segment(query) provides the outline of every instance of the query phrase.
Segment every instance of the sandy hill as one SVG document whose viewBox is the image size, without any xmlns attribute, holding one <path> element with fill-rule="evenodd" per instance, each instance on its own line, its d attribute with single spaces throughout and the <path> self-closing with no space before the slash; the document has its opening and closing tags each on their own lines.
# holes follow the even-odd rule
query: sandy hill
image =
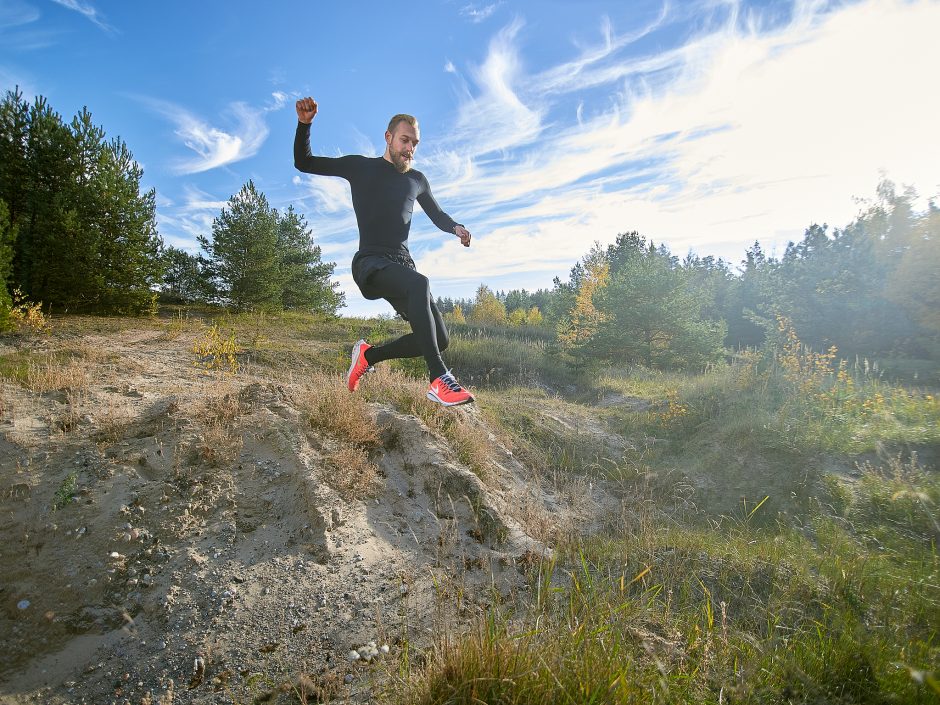
<svg viewBox="0 0 940 705">
<path fill-rule="evenodd" d="M 346 392 L 340 375 L 273 368 L 244 360 L 238 373 L 203 369 L 192 347 L 204 326 L 78 320 L 56 326 L 52 334 L 5 341 L 0 350 L 7 366 L 2 388 L 0 451 L 0 701 L 5 703 L 248 702 L 260 692 L 290 701 L 289 684 L 357 702 L 370 700 L 405 647 L 417 651 L 442 629 L 455 629 L 490 604 L 526 590 L 525 569 L 552 552 L 546 538 L 559 527 L 592 526 L 610 498 L 595 484 L 534 476 L 493 434 L 472 407 L 448 410 L 462 441 L 391 403 L 367 402 Z M 423 403 L 423 386 L 402 375 L 378 371 L 366 383 L 387 389 L 390 397 Z M 549 412 L 545 423 L 569 423 Z"/>
</svg>

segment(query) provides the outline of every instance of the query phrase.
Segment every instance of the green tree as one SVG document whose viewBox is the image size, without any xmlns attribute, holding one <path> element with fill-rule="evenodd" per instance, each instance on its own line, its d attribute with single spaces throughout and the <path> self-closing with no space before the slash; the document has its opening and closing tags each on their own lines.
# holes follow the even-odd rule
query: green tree
<svg viewBox="0 0 940 705">
<path fill-rule="evenodd" d="M 221 302 L 239 311 L 256 309 L 275 310 L 282 308 L 282 288 L 279 281 L 280 265 L 278 254 L 278 219 L 276 211 L 269 207 L 267 199 L 250 180 L 238 193 L 232 196 L 213 222 L 211 240 L 201 235 L 199 242 L 208 255 L 209 271 L 214 280 Z"/>
<path fill-rule="evenodd" d="M 17 222 L 26 208 L 29 178 L 29 167 L 27 161 L 27 149 L 29 138 L 29 105 L 23 98 L 22 93 L 17 86 L 13 91 L 8 91 L 0 102 L 0 197 L 5 200 L 8 211 L 8 216 L 11 223 Z"/>
<path fill-rule="evenodd" d="M 7 92 L 0 104 L 0 151 L 0 197 L 7 201 L 11 222 L 18 232 L 14 253 L 13 279 L 26 295 L 62 310 L 92 309 L 117 312 L 135 312 L 148 308 L 161 273 L 160 240 L 155 227 L 155 191 L 140 194 L 142 171 L 125 144 L 118 139 L 107 141 L 103 129 L 95 125 L 86 107 L 67 125 L 41 95 L 28 107 L 18 90 Z"/>
<path fill-rule="evenodd" d="M 344 295 L 338 289 L 339 283 L 329 281 L 334 271 L 334 264 L 321 261 L 321 248 L 314 244 L 312 232 L 307 226 L 304 216 L 289 206 L 286 212 L 278 216 L 277 243 L 279 278 L 282 287 L 281 304 L 284 309 L 296 309 L 335 315 L 338 309 L 344 305 Z"/>
<path fill-rule="evenodd" d="M 161 294 L 166 300 L 176 303 L 184 303 L 207 302 L 211 297 L 213 292 L 211 284 L 208 280 L 202 258 L 172 246 L 164 248 L 164 274 L 161 286 Z"/>
<path fill-rule="evenodd" d="M 674 267 L 674 260 L 663 250 L 656 250 L 651 243 L 648 249 L 621 248 L 617 252 L 617 267 L 611 266 L 610 281 L 595 294 L 594 301 L 604 320 L 592 342 L 591 353 L 612 360 L 641 363 L 649 367 L 696 368 L 717 360 L 722 356 L 726 327 L 723 321 L 710 320 L 703 315 L 703 305 L 688 273 Z M 627 258 L 627 249 L 633 251 Z"/>
<path fill-rule="evenodd" d="M 898 264 L 888 278 L 886 289 L 887 296 L 905 310 L 921 329 L 922 335 L 934 341 L 940 340 L 940 273 L 940 211 L 932 201 L 927 212 L 912 229 L 909 243 L 900 254 Z"/>
<path fill-rule="evenodd" d="M 303 216 L 291 207 L 282 215 L 270 207 L 264 194 L 249 180 L 238 193 L 232 196 L 213 223 L 212 238 L 200 237 L 199 242 L 207 254 L 202 268 L 214 288 L 214 298 L 238 311 L 258 309 L 263 310 L 299 309 L 334 315 L 343 304 L 343 295 L 338 290 L 338 284 L 330 281 L 335 265 L 321 261 L 321 249 L 313 243 L 312 235 Z"/>
<path fill-rule="evenodd" d="M 12 273 L 13 245 L 16 233 L 11 221 L 6 203 L 0 198 L 0 331 L 7 330 L 10 326 L 9 315 L 13 304 L 9 289 L 9 281 Z"/>
</svg>

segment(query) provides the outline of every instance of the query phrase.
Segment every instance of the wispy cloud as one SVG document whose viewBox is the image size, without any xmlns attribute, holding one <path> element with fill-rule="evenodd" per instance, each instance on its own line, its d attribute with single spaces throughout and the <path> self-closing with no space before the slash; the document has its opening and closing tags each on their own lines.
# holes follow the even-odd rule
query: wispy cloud
<svg viewBox="0 0 940 705">
<path fill-rule="evenodd" d="M 538 136 L 542 127 L 542 110 L 536 100 L 524 101 L 519 96 L 519 84 L 524 78 L 515 42 L 524 22 L 517 18 L 497 34 L 490 43 L 488 54 L 482 64 L 471 69 L 477 91 L 475 95 L 467 90 L 459 108 L 459 116 L 454 139 L 480 156 L 528 144 Z M 480 133 L 485 131 L 485 138 L 479 139 Z"/>
<path fill-rule="evenodd" d="M 117 30 L 106 22 L 94 6 L 90 3 L 79 0 L 54 0 L 52 1 L 70 10 L 72 10 L 84 16 L 104 31 L 109 32 L 116 32 Z"/>
<path fill-rule="evenodd" d="M 255 108 L 240 100 L 229 104 L 222 116 L 227 124 L 224 128 L 212 124 L 182 107 L 167 101 L 150 98 L 138 98 L 144 103 L 175 125 L 175 133 L 186 147 L 196 153 L 197 157 L 177 161 L 172 168 L 179 174 L 192 174 L 206 171 L 246 159 L 257 153 L 268 137 L 269 129 L 265 122 L 265 113 L 282 109 L 291 97 L 284 92 L 276 91 L 271 94 L 271 101 L 263 108 Z"/>
<path fill-rule="evenodd" d="M 602 17 L 596 42 L 577 45 L 572 57 L 533 71 L 527 56 L 528 28 L 519 17 L 494 34 L 477 64 L 458 67 L 447 59 L 443 70 L 453 76 L 457 118 L 436 144 L 423 146 L 420 164 L 443 207 L 474 232 L 474 246 L 467 250 L 416 214 L 410 242 L 420 270 L 431 278 L 436 293 L 467 297 L 481 280 L 497 288 L 550 286 L 598 241 L 611 242 L 616 234 L 634 229 L 681 255 L 690 250 L 738 262 L 756 238 L 768 248 L 782 247 L 815 221 L 844 226 L 857 214 L 857 198 L 872 194 L 882 173 L 927 195 L 940 195 L 940 144 L 933 124 L 940 111 L 940 94 L 930 90 L 940 58 L 934 30 L 940 23 L 940 2 L 928 0 L 860 0 L 846 4 L 801 0 L 744 13 L 737 2 L 670 3 L 634 31 L 624 33 Z M 303 182 L 307 196 L 329 224 L 332 256 L 345 265 L 356 248 L 350 210 L 323 211 L 341 198 L 326 185 Z M 380 310 L 350 295 L 350 314 Z"/>
<path fill-rule="evenodd" d="M 0 42 L 5 50 L 16 53 L 40 50 L 48 47 L 54 44 L 58 34 L 56 30 L 42 25 L 36 21 L 42 17 L 39 9 L 33 5 L 22 0 L 4 0 L 0 5 Z M 12 69 L 8 69 L 8 73 L 12 73 Z"/>
<path fill-rule="evenodd" d="M 39 10 L 34 6 L 18 0 L 6 0 L 0 7 L 0 31 L 28 24 L 38 20 L 40 16 Z"/>
<path fill-rule="evenodd" d="M 480 23 L 491 17 L 502 3 L 499 2 L 486 5 L 469 4 L 461 8 L 460 15 L 474 23 Z"/>
<path fill-rule="evenodd" d="M 182 203 L 176 203 L 163 196 L 164 201 L 160 205 L 157 212 L 159 230 L 166 243 L 193 253 L 198 252 L 199 247 L 197 240 L 198 236 L 205 236 L 211 239 L 212 223 L 226 204 L 227 200 L 220 200 L 192 185 L 188 185 L 183 188 Z"/>
<path fill-rule="evenodd" d="M 610 241 L 619 232 L 635 229 L 680 253 L 689 249 L 739 260 L 749 242 L 784 243 L 816 220 L 844 226 L 855 214 L 855 197 L 872 193 L 881 172 L 934 193 L 940 192 L 940 146 L 930 122 L 940 111 L 940 97 L 925 88 L 940 57 L 931 29 L 940 26 L 940 2 L 873 0 L 838 6 L 808 0 L 795 2 L 785 15 L 740 14 L 735 3 L 712 4 L 705 31 L 654 55 L 634 52 L 632 44 L 676 19 L 664 12 L 633 34 L 618 36 L 608 22 L 602 23 L 602 41 L 569 61 L 536 73 L 524 72 L 521 21 L 513 22 L 495 37 L 459 107 L 461 130 L 425 162 L 439 199 L 453 215 L 468 221 L 477 236 L 475 257 L 461 257 L 464 275 L 490 281 L 513 272 L 544 272 L 545 284 L 584 254 L 594 240 Z M 454 250 L 435 238 L 431 226 L 415 221 L 420 264 L 431 277 L 452 277 Z M 495 125 L 498 137 L 490 142 L 489 129 L 473 134 L 472 125 Z"/>
</svg>

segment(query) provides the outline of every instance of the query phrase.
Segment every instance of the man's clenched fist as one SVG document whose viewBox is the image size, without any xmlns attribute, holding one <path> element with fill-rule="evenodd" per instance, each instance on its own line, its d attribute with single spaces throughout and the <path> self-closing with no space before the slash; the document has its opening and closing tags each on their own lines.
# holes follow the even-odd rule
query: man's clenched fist
<svg viewBox="0 0 940 705">
<path fill-rule="evenodd" d="M 296 101 L 296 110 L 299 121 L 306 124 L 310 124 L 318 111 L 318 107 L 317 102 L 310 97 L 306 97 Z"/>
</svg>

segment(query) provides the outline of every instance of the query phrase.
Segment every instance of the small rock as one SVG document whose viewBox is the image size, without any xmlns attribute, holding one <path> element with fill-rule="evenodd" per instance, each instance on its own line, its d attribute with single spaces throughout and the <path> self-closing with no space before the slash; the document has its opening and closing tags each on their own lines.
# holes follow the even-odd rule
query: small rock
<svg viewBox="0 0 940 705">
<path fill-rule="evenodd" d="M 357 650 L 351 650 L 347 656 L 350 661 L 354 662 L 360 660 L 361 656 Z"/>
<path fill-rule="evenodd" d="M 24 599 L 20 601 L 17 604 L 18 609 L 23 610 L 24 610 L 28 609 L 31 603 L 28 599 Z"/>
<path fill-rule="evenodd" d="M 344 683 L 349 684 L 353 682 L 354 678 L 355 677 L 351 674 L 347 674 L 344 678 Z"/>
</svg>

